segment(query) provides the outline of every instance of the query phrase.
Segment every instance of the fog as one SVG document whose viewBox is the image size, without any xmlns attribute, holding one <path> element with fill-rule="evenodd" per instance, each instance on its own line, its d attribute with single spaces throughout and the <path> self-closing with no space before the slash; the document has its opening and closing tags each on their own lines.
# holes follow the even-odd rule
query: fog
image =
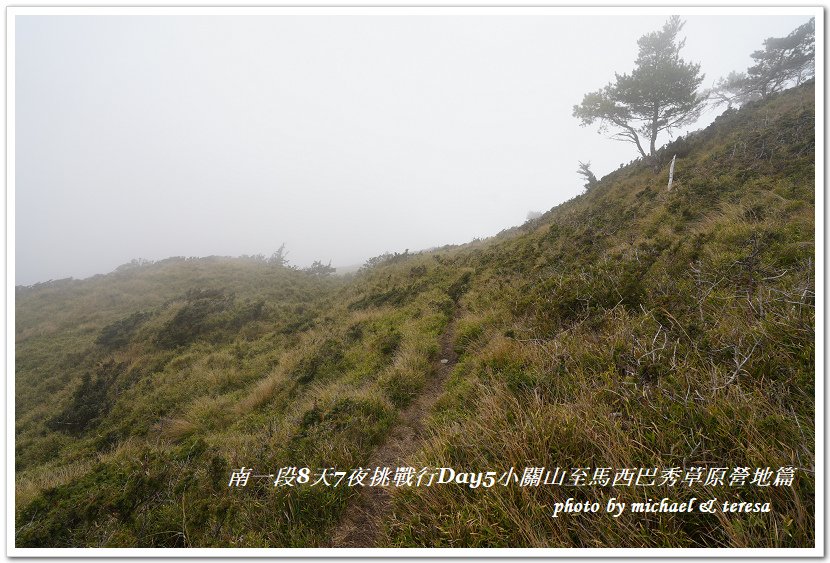
<svg viewBox="0 0 830 563">
<path fill-rule="evenodd" d="M 486 237 L 523 222 L 529 210 L 544 211 L 582 192 L 582 180 L 576 173 L 578 161 L 590 161 L 598 178 L 637 157 L 635 147 L 580 126 L 571 109 L 587 94 L 634 68 L 638 36 L 659 29 L 668 16 L 488 16 L 480 15 L 386 16 L 42 16 L 15 17 L 15 284 L 105 273 L 134 258 L 156 260 L 171 256 L 270 254 L 285 242 L 290 263 L 302 267 L 318 259 L 339 267 L 358 264 L 385 251 L 410 251 Z M 684 59 L 701 63 L 705 88 L 732 70 L 744 71 L 766 37 L 786 35 L 809 16 L 686 16 Z M 716 113 L 709 112 L 692 130 L 711 122 Z"/>
</svg>

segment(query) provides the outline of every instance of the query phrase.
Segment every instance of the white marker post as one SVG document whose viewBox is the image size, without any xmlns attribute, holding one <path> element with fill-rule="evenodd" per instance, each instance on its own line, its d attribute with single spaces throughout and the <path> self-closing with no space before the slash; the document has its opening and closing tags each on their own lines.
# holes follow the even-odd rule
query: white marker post
<svg viewBox="0 0 830 563">
<path fill-rule="evenodd" d="M 675 154 L 672 159 L 670 167 L 668 183 L 667 187 L 667 191 L 670 191 L 672 186 L 674 169 L 675 166 L 676 154 Z"/>
</svg>

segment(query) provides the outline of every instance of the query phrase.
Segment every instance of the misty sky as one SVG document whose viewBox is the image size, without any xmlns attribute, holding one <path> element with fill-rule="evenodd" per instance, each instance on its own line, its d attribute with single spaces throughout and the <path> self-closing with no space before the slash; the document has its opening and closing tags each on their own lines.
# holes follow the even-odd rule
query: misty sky
<svg viewBox="0 0 830 563">
<path fill-rule="evenodd" d="M 385 251 L 415 250 L 488 236 L 523 222 L 529 210 L 545 211 L 583 191 L 577 161 L 591 161 L 598 177 L 635 158 L 636 148 L 580 126 L 571 109 L 587 93 L 632 70 L 639 36 L 659 28 L 668 16 L 323 16 L 16 16 L 15 284 L 105 273 L 134 258 L 159 259 L 171 256 L 270 254 L 285 242 L 290 263 L 304 267 L 316 258 L 340 266 L 358 264 Z M 810 18 L 809 16 L 686 16 L 684 59 L 701 63 L 705 87 L 732 70 L 744 71 L 765 37 L 785 35 Z"/>
</svg>

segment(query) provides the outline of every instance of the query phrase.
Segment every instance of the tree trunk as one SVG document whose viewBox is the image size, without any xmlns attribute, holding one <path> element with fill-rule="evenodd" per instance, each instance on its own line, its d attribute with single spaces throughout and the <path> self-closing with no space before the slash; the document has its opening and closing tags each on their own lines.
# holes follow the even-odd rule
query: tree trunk
<svg viewBox="0 0 830 563">
<path fill-rule="evenodd" d="M 659 111 L 658 103 L 656 101 L 654 104 L 651 127 L 650 144 L 650 151 L 649 156 L 653 158 L 656 148 L 656 141 L 658 132 L 657 123 L 658 123 Z"/>
</svg>

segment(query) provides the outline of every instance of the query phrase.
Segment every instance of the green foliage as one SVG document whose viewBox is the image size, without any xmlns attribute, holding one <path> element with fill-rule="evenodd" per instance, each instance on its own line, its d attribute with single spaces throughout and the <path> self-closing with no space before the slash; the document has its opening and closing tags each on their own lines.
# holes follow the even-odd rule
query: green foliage
<svg viewBox="0 0 830 563">
<path fill-rule="evenodd" d="M 358 400 L 347 397 L 338 400 L 327 410 L 323 411 L 317 407 L 305 412 L 294 439 L 307 437 L 309 433 L 320 433 L 330 431 L 338 432 L 348 428 L 354 428 L 353 419 L 356 417 L 367 422 L 371 420 L 382 420 L 388 415 L 381 403 L 364 400 Z"/>
<path fill-rule="evenodd" d="M 367 260 L 365 264 L 361 267 L 361 271 L 366 271 L 382 265 L 389 265 L 401 262 L 407 260 L 410 256 L 408 249 L 403 253 L 394 252 L 392 253 L 387 252 Z"/>
<path fill-rule="evenodd" d="M 732 71 L 724 78 L 720 78 L 717 82 L 714 87 L 707 91 L 707 95 L 710 101 L 716 106 L 726 104 L 728 110 L 732 109 L 733 104 L 739 106 L 749 101 L 760 98 L 760 93 L 748 88 L 748 78 L 746 74 Z"/>
<path fill-rule="evenodd" d="M 307 268 L 303 269 L 302 271 L 315 276 L 321 276 L 323 277 L 332 275 L 336 270 L 336 268 L 332 267 L 330 260 L 328 264 L 323 264 L 320 260 L 315 260 L 312 265 Z"/>
<path fill-rule="evenodd" d="M 598 180 L 590 168 L 591 164 L 589 160 L 586 164 L 579 160 L 579 166 L 577 172 L 585 181 L 584 186 L 586 190 L 593 188 L 597 184 Z"/>
<path fill-rule="evenodd" d="M 71 434 L 81 434 L 91 426 L 102 416 L 106 414 L 111 406 L 111 399 L 108 393 L 117 376 L 125 367 L 121 364 L 117 364 L 111 359 L 105 363 L 98 365 L 94 380 L 87 371 L 83 374 L 80 385 L 74 392 L 68 405 L 63 411 L 47 422 L 47 427 L 55 431 L 65 432 Z"/>
<path fill-rule="evenodd" d="M 402 339 L 401 333 L 394 329 L 390 329 L 389 331 L 379 337 L 379 348 L 382 355 L 388 358 L 392 356 L 398 349 L 401 343 Z"/>
<path fill-rule="evenodd" d="M 212 326 L 209 317 L 226 310 L 232 303 L 235 297 L 231 294 L 227 294 L 221 289 L 212 290 L 190 289 L 184 297 L 185 303 L 176 313 L 173 318 L 162 327 L 156 339 L 157 344 L 163 348 L 172 348 L 185 345 L 193 341 L 201 335 L 209 331 Z"/>
<path fill-rule="evenodd" d="M 708 91 L 709 98 L 715 105 L 726 104 L 729 110 L 733 104 L 739 105 L 780 92 L 789 87 L 797 86 L 815 77 L 815 21 L 812 17 L 810 21 L 798 27 L 785 37 L 770 37 L 764 40 L 764 49 L 753 52 L 751 56 L 755 63 L 744 72 L 731 72 L 724 78 L 719 79 L 713 88 Z"/>
<path fill-rule="evenodd" d="M 306 356 L 299 362 L 294 371 L 297 381 L 301 383 L 308 383 L 317 378 L 333 377 L 339 375 L 342 368 L 342 363 L 344 359 L 343 346 L 339 341 L 332 339 L 326 339 L 317 350 Z"/>
<path fill-rule="evenodd" d="M 749 93 L 756 93 L 763 97 L 778 92 L 793 84 L 798 85 L 814 76 L 815 70 L 815 21 L 812 17 L 809 22 L 798 27 L 785 37 L 777 38 L 771 37 L 764 40 L 764 49 L 753 52 L 751 56 L 756 63 L 747 70 L 743 91 Z"/>
<path fill-rule="evenodd" d="M 284 242 L 270 257 L 268 260 L 268 263 L 273 266 L 282 267 L 288 267 L 288 262 L 287 258 L 288 252 L 285 248 Z"/>
<path fill-rule="evenodd" d="M 458 322 L 456 330 L 456 337 L 454 347 L 457 353 L 463 353 L 473 345 L 484 335 L 485 329 L 485 325 L 477 318 L 465 318 Z"/>
<path fill-rule="evenodd" d="M 401 284 L 386 288 L 375 288 L 359 299 L 349 304 L 349 310 L 356 310 L 367 309 L 371 307 L 392 306 L 401 306 L 411 301 L 421 290 L 425 288 L 425 284 L 413 283 Z"/>
<path fill-rule="evenodd" d="M 461 297 L 469 288 L 470 282 L 472 278 L 472 271 L 468 270 L 462 272 L 460 276 L 452 282 L 447 291 L 448 294 L 453 301 L 457 302 Z"/>
<path fill-rule="evenodd" d="M 103 347 L 110 349 L 120 348 L 126 345 L 134 332 L 146 321 L 153 315 L 149 312 L 135 312 L 129 316 L 106 326 L 102 329 L 96 343 Z"/>
<path fill-rule="evenodd" d="M 693 123 L 699 115 L 704 99 L 696 92 L 703 79 L 699 64 L 687 63 L 678 55 L 686 40 L 678 40 L 678 35 L 684 24 L 677 16 L 672 16 L 664 25 L 661 30 L 645 35 L 638 40 L 639 52 L 635 68 L 631 74 L 617 74 L 615 81 L 602 89 L 585 95 L 581 104 L 573 106 L 573 116 L 579 118 L 583 127 L 599 121 L 601 131 L 610 128 L 614 129 L 616 138 L 633 143 L 642 157 L 647 160 L 655 154 L 658 134 L 663 131 L 669 132 L 685 124 Z M 648 153 L 640 140 L 647 142 Z"/>
</svg>

